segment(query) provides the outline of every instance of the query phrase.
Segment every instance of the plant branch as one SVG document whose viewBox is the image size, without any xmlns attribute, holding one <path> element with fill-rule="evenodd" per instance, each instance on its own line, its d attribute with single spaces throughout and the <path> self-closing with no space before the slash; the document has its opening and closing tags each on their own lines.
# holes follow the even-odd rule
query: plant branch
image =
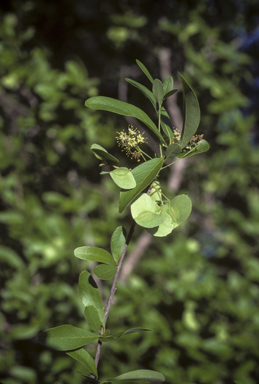
<svg viewBox="0 0 259 384">
<path fill-rule="evenodd" d="M 114 295 L 116 291 L 116 286 L 119 276 L 124 258 L 126 254 L 128 246 L 131 240 L 135 227 L 136 224 L 134 220 L 133 220 L 127 237 L 126 242 L 119 261 L 116 274 L 113 281 L 111 289 L 110 295 L 107 302 L 104 313 L 104 324 L 106 325 L 107 320 L 108 316 L 112 303 Z M 99 362 L 102 344 L 101 340 L 99 340 L 97 345 L 95 357 L 95 364 L 97 368 Z M 101 334 L 103 334 L 103 326 L 101 329 Z M 93 375 L 90 376 L 94 377 Z"/>
</svg>

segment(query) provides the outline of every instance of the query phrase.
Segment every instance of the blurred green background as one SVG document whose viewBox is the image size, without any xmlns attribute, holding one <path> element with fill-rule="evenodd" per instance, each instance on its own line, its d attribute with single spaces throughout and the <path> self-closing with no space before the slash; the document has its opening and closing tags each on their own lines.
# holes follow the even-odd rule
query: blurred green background
<svg viewBox="0 0 259 384">
<path fill-rule="evenodd" d="M 0 285 L 0 380 L 5 384 L 82 384 L 81 367 L 64 354 L 48 350 L 38 343 L 37 336 L 41 330 L 63 324 L 85 327 L 83 309 L 79 299 L 77 283 L 81 268 L 93 268 L 74 258 L 73 251 L 77 246 L 92 245 L 109 249 L 110 236 L 119 224 L 129 228 L 129 209 L 118 215 L 118 189 L 108 177 L 100 175 L 99 163 L 88 148 L 97 142 L 123 161 L 124 166 L 137 165 L 124 157 L 116 145 L 116 133 L 135 121 L 86 109 L 83 104 L 87 98 L 96 95 L 110 96 L 135 104 L 152 115 L 152 110 L 143 96 L 125 82 L 125 76 L 150 85 L 134 61 L 138 59 L 146 65 L 153 77 L 162 79 L 171 74 L 179 87 L 178 70 L 186 77 L 198 96 L 202 117 L 198 134 L 204 134 L 211 147 L 210 152 L 181 161 L 169 169 L 161 183 L 170 196 L 188 192 L 193 202 L 193 211 L 189 220 L 165 239 L 151 238 L 140 227 L 136 230 L 122 274 L 108 322 L 110 329 L 141 326 L 153 329 L 150 333 L 129 335 L 122 340 L 105 344 L 102 351 L 100 370 L 103 377 L 111 377 L 135 369 L 156 369 L 165 375 L 167 384 L 179 384 L 186 382 L 213 384 L 257 384 L 259 380 L 259 192 L 259 119 L 259 17 L 258 2 L 254 0 L 188 0 L 73 0 L 10 0 L 1 2 L 0 9 L 0 237 Z M 181 91 L 167 105 L 175 126 L 181 128 Z M 104 298 L 108 296 L 110 283 L 100 284 Z M 87 349 L 94 354 L 94 346 Z"/>
</svg>

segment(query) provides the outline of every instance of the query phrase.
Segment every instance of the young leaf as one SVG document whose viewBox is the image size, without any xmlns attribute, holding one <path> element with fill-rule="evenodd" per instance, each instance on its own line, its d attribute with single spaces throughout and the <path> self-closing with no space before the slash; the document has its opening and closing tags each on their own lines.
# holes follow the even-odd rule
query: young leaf
<svg viewBox="0 0 259 384">
<path fill-rule="evenodd" d="M 195 149 L 190 150 L 188 154 L 188 152 L 183 152 L 177 155 L 178 158 L 184 158 L 191 157 L 191 156 L 199 154 L 207 151 L 210 147 L 209 143 L 205 140 L 204 139 L 200 141 Z"/>
<path fill-rule="evenodd" d="M 181 148 L 184 148 L 188 143 L 196 132 L 198 128 L 200 120 L 200 110 L 198 101 L 196 96 L 194 92 L 183 76 L 179 74 L 182 86 L 183 92 L 183 125 L 180 142 Z"/>
<path fill-rule="evenodd" d="M 100 319 L 99 314 L 97 310 L 94 306 L 90 305 L 92 306 L 86 306 L 84 310 L 84 314 L 86 321 L 90 328 L 96 331 L 100 331 L 100 329 L 103 324 L 103 323 Z"/>
<path fill-rule="evenodd" d="M 163 210 L 160 215 L 164 218 L 164 222 L 159 225 L 158 227 L 147 229 L 147 231 L 156 237 L 164 237 L 168 235 L 172 232 L 172 230 L 178 226 L 177 224 L 173 222 L 171 217 L 168 213 Z"/>
<path fill-rule="evenodd" d="M 111 238 L 111 242 L 110 246 L 111 248 L 111 252 L 117 266 L 118 263 L 124 248 L 126 241 L 125 231 L 123 227 L 121 226 L 116 228 Z"/>
<path fill-rule="evenodd" d="M 81 246 L 83 247 L 79 247 L 74 250 L 74 254 L 77 258 L 90 261 L 94 261 L 107 264 L 114 264 L 114 262 L 113 258 L 111 254 L 105 250 L 101 248 L 88 246 Z"/>
<path fill-rule="evenodd" d="M 137 63 L 140 68 L 145 75 L 147 76 L 151 83 L 153 83 L 153 79 L 151 75 L 145 66 L 138 60 L 136 60 Z"/>
<path fill-rule="evenodd" d="M 48 329 L 40 334 L 38 338 L 40 343 L 45 346 L 59 351 L 67 351 L 77 349 L 83 346 L 91 343 L 99 338 L 99 336 L 86 330 L 69 325 L 63 325 L 57 327 Z"/>
<path fill-rule="evenodd" d="M 148 88 L 141 84 L 131 79 L 127 78 L 125 80 L 130 84 L 134 86 L 138 89 L 149 99 L 153 106 L 156 112 L 157 112 L 156 105 L 156 99 L 154 95 Z"/>
<path fill-rule="evenodd" d="M 83 302 L 84 306 L 91 306 L 95 307 L 97 311 L 103 327 L 104 327 L 104 312 L 101 294 L 93 278 L 89 272 L 88 271 L 84 271 L 80 274 L 79 279 L 79 290 L 82 302 Z"/>
<path fill-rule="evenodd" d="M 166 77 L 166 78 L 163 83 L 164 95 L 165 95 L 172 90 L 173 86 L 173 78 L 170 76 Z"/>
<path fill-rule="evenodd" d="M 90 149 L 91 149 L 96 157 L 97 158 L 100 160 L 105 161 L 109 164 L 111 164 L 111 165 L 119 163 L 119 160 L 113 156 L 108 153 L 103 147 L 97 144 L 93 144 Z"/>
<path fill-rule="evenodd" d="M 139 332 L 151 331 L 150 329 L 142 328 L 133 328 L 122 332 L 118 332 L 113 335 L 112 336 L 117 339 L 127 334 L 129 334 Z"/>
<path fill-rule="evenodd" d="M 152 91 L 154 95 L 157 102 L 158 102 L 159 108 L 159 110 L 161 106 L 164 98 L 164 91 L 162 82 L 158 79 L 155 79 L 153 82 L 153 84 Z"/>
<path fill-rule="evenodd" d="M 149 381 L 153 382 L 160 381 L 165 381 L 165 377 L 160 373 L 156 371 L 148 370 L 137 370 L 135 371 L 127 372 L 127 373 L 120 375 L 112 379 L 107 379 L 110 380 L 132 380 L 137 381 L 135 380 L 144 381 Z"/>
<path fill-rule="evenodd" d="M 93 272 L 99 279 L 106 280 L 110 279 L 114 277 L 117 271 L 117 267 L 113 265 L 108 265 L 100 264 L 93 269 Z"/>
<path fill-rule="evenodd" d="M 164 100 L 174 94 L 179 90 L 177 89 L 173 89 L 175 90 L 172 90 L 164 95 Z"/>
<path fill-rule="evenodd" d="M 136 186 L 134 189 L 127 191 L 120 191 L 119 210 L 120 214 L 126 207 L 129 204 L 154 180 L 162 167 L 164 158 L 155 158 L 144 163 L 134 168 L 132 172 L 134 177 L 136 181 Z"/>
<path fill-rule="evenodd" d="M 132 189 L 136 186 L 136 182 L 132 173 L 128 168 L 122 167 L 121 168 L 117 168 L 110 172 L 110 175 L 113 180 L 120 188 L 127 189 Z"/>
<path fill-rule="evenodd" d="M 172 218 L 173 222 L 175 222 L 178 226 L 182 224 L 189 216 L 191 212 L 192 208 L 192 204 L 190 198 L 186 195 L 179 195 L 170 201 L 170 203 L 166 204 L 165 208 L 168 213 Z"/>
<path fill-rule="evenodd" d="M 122 101 L 107 97 L 100 96 L 96 96 L 88 99 L 85 103 L 86 107 L 92 108 L 92 109 L 108 111 L 121 115 L 126 116 L 131 116 L 136 118 L 142 122 L 150 128 L 153 133 L 157 136 L 162 143 L 164 143 L 164 139 L 158 130 L 156 126 L 146 113 L 139 108 L 131 104 Z"/>
<path fill-rule="evenodd" d="M 181 146 L 178 144 L 174 143 L 167 147 L 166 152 L 165 151 L 166 158 L 172 158 L 177 156 L 178 158 L 178 156 L 181 152 Z"/>
<path fill-rule="evenodd" d="M 94 374 L 97 378 L 98 376 L 98 374 L 96 366 L 94 361 L 90 354 L 83 348 L 70 352 L 67 352 L 67 355 L 71 357 L 79 362 L 84 365 L 84 367 L 88 369 L 89 373 L 90 374 Z"/>
<path fill-rule="evenodd" d="M 153 228 L 158 226 L 164 221 L 164 217 L 162 217 L 156 213 L 159 209 L 158 205 L 155 202 L 151 197 L 146 194 L 142 194 L 131 206 L 131 213 L 133 218 L 136 222 L 138 224 L 143 227 L 148 228 Z"/>
</svg>

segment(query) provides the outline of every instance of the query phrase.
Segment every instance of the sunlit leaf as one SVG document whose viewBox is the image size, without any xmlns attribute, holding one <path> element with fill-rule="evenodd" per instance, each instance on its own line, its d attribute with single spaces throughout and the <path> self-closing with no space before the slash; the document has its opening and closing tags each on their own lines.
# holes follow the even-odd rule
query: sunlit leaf
<svg viewBox="0 0 259 384">
<path fill-rule="evenodd" d="M 164 221 L 164 217 L 161 216 L 157 213 L 159 209 L 158 205 L 155 202 L 151 197 L 146 194 L 142 194 L 131 206 L 131 213 L 133 218 L 136 222 L 137 224 L 146 228 L 153 228 L 158 226 Z"/>
<path fill-rule="evenodd" d="M 162 167 L 164 158 L 155 158 L 144 163 L 134 168 L 132 172 L 134 177 L 136 181 L 136 186 L 134 189 L 127 191 L 120 191 L 119 210 L 120 214 L 126 207 L 129 204 L 153 181 L 159 172 Z"/>
<path fill-rule="evenodd" d="M 110 172 L 110 175 L 113 180 L 120 188 L 127 189 L 131 189 L 135 187 L 136 186 L 136 182 L 132 173 L 128 168 L 122 167 L 121 168 L 117 168 Z"/>
</svg>

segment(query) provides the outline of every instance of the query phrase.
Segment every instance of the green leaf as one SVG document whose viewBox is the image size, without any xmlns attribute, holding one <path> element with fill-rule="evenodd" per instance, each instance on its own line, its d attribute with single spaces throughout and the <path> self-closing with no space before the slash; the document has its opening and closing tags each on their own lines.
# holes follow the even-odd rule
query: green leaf
<svg viewBox="0 0 259 384">
<path fill-rule="evenodd" d="M 159 214 L 164 218 L 164 222 L 158 226 L 159 227 L 147 229 L 147 231 L 156 237 L 164 237 L 168 235 L 172 232 L 172 230 L 178 226 L 177 224 L 173 222 L 171 216 L 164 210 Z"/>
<path fill-rule="evenodd" d="M 100 264 L 93 269 L 93 272 L 99 279 L 106 280 L 110 279 L 114 277 L 117 271 L 117 267 L 113 265 L 108 265 Z"/>
<path fill-rule="evenodd" d="M 92 109 L 108 111 L 121 115 L 126 116 L 131 116 L 136 118 L 142 122 L 149 127 L 154 134 L 159 138 L 162 143 L 164 143 L 164 139 L 158 130 L 156 126 L 146 113 L 139 108 L 131 104 L 122 101 L 107 97 L 100 96 L 96 96 L 88 99 L 85 103 L 86 107 L 92 108 Z"/>
<path fill-rule="evenodd" d="M 101 248 L 88 246 L 81 246 L 83 247 L 79 247 L 74 250 L 74 254 L 77 258 L 90 261 L 94 261 L 107 264 L 114 264 L 114 262 L 113 258 L 111 254 L 105 250 Z"/>
<path fill-rule="evenodd" d="M 169 145 L 166 150 L 166 153 L 165 151 L 166 158 L 171 158 L 175 157 L 181 153 L 181 146 L 178 144 L 174 143 L 174 144 Z"/>
<path fill-rule="evenodd" d="M 183 92 L 183 125 L 180 142 L 181 148 L 184 148 L 188 143 L 196 132 L 198 128 L 200 120 L 200 110 L 198 101 L 196 96 L 194 92 L 183 76 L 179 74 L 182 86 Z"/>
<path fill-rule="evenodd" d="M 99 336 L 86 330 L 69 325 L 63 325 L 57 327 L 48 329 L 40 334 L 38 338 L 40 343 L 45 346 L 59 351 L 67 351 L 79 348 L 83 346 L 91 343 L 99 338 Z"/>
<path fill-rule="evenodd" d="M 166 77 L 166 78 L 163 83 L 164 95 L 165 95 L 172 90 L 173 86 L 173 78 L 170 76 Z"/>
<path fill-rule="evenodd" d="M 107 379 L 110 380 L 132 380 L 137 381 L 135 380 L 144 381 L 165 381 L 165 377 L 160 373 L 156 371 L 148 370 L 138 370 L 134 371 L 128 372 L 127 373 L 120 375 L 112 379 Z"/>
<path fill-rule="evenodd" d="M 172 90 L 164 95 L 164 101 L 166 99 L 177 92 L 178 90 L 179 89 L 176 89 Z"/>
<path fill-rule="evenodd" d="M 121 168 L 117 168 L 110 172 L 110 175 L 113 180 L 120 188 L 127 189 L 131 189 L 135 187 L 136 186 L 136 182 L 132 173 L 128 168 L 122 167 Z"/>
<path fill-rule="evenodd" d="M 124 248 L 126 241 L 125 229 L 121 226 L 116 228 L 111 238 L 111 242 L 110 246 L 111 248 L 111 252 L 115 261 L 116 265 L 118 264 L 120 258 Z"/>
<path fill-rule="evenodd" d="M 117 332 L 113 335 L 112 336 L 117 339 L 127 334 L 135 333 L 140 332 L 151 331 L 151 329 L 143 328 L 133 328 L 122 332 Z"/>
<path fill-rule="evenodd" d="M 200 141 L 196 147 L 188 152 L 183 152 L 180 154 L 176 156 L 179 158 L 185 158 L 205 152 L 208 150 L 209 150 L 210 146 L 208 142 L 204 139 Z"/>
<path fill-rule="evenodd" d="M 105 161 L 109 164 L 111 164 L 111 165 L 119 163 L 119 160 L 113 156 L 108 153 L 103 147 L 97 144 L 93 144 L 90 149 L 91 149 L 96 157 L 97 158 L 100 160 Z"/>
<path fill-rule="evenodd" d="M 164 91 L 162 82 L 158 79 L 155 79 L 153 82 L 153 84 L 152 91 L 155 97 L 158 103 L 160 109 L 161 104 L 162 105 L 164 97 Z"/>
<path fill-rule="evenodd" d="M 136 61 L 138 65 L 142 71 L 147 77 L 150 81 L 152 83 L 153 83 L 153 79 L 151 75 L 145 66 L 138 60 L 136 60 Z"/>
<path fill-rule="evenodd" d="M 131 213 L 133 218 L 136 222 L 138 224 L 143 227 L 148 228 L 153 228 L 158 226 L 165 220 L 164 217 L 158 216 L 160 215 L 155 212 L 158 212 L 159 208 L 158 206 L 152 198 L 146 194 L 142 194 L 131 206 Z"/>
<path fill-rule="evenodd" d="M 104 311 L 103 307 L 102 298 L 98 288 L 93 278 L 89 272 L 87 271 L 82 271 L 79 277 L 79 290 L 82 302 L 83 302 L 84 306 L 91 306 L 95 307 L 97 311 L 103 327 L 104 327 Z"/>
<path fill-rule="evenodd" d="M 94 360 L 88 352 L 83 348 L 82 348 L 75 351 L 69 352 L 66 354 L 79 362 L 84 365 L 84 367 L 88 369 L 89 373 L 95 375 L 97 378 L 98 376 L 97 368 L 96 368 Z"/>
<path fill-rule="evenodd" d="M 173 131 L 173 126 L 170 118 L 167 112 L 164 107 L 162 107 L 161 112 L 161 125 L 164 132 L 167 136 L 169 138 L 169 142 L 171 143 L 173 139 L 174 136 Z"/>
<path fill-rule="evenodd" d="M 156 99 L 154 95 L 148 88 L 141 84 L 131 79 L 127 78 L 125 80 L 130 84 L 134 86 L 138 89 L 149 99 L 153 106 L 156 112 L 157 112 L 156 107 Z"/>
<path fill-rule="evenodd" d="M 103 324 L 103 323 L 100 318 L 97 310 L 94 306 L 90 305 L 92 306 L 86 306 L 84 310 L 84 314 L 86 321 L 90 328 L 96 331 L 100 331 L 100 329 Z"/>
<path fill-rule="evenodd" d="M 178 226 L 182 224 L 189 216 L 191 212 L 192 208 L 192 204 L 190 198 L 186 195 L 181 195 L 177 196 L 173 199 L 167 204 L 165 205 L 165 209 L 168 214 L 172 217 L 173 222 L 175 222 Z"/>
<path fill-rule="evenodd" d="M 144 163 L 134 168 L 132 172 L 134 177 L 136 181 L 136 187 L 129 191 L 120 191 L 119 209 L 120 214 L 127 206 L 129 204 L 149 185 L 151 184 L 156 177 L 163 165 L 164 158 L 155 158 Z"/>
</svg>

